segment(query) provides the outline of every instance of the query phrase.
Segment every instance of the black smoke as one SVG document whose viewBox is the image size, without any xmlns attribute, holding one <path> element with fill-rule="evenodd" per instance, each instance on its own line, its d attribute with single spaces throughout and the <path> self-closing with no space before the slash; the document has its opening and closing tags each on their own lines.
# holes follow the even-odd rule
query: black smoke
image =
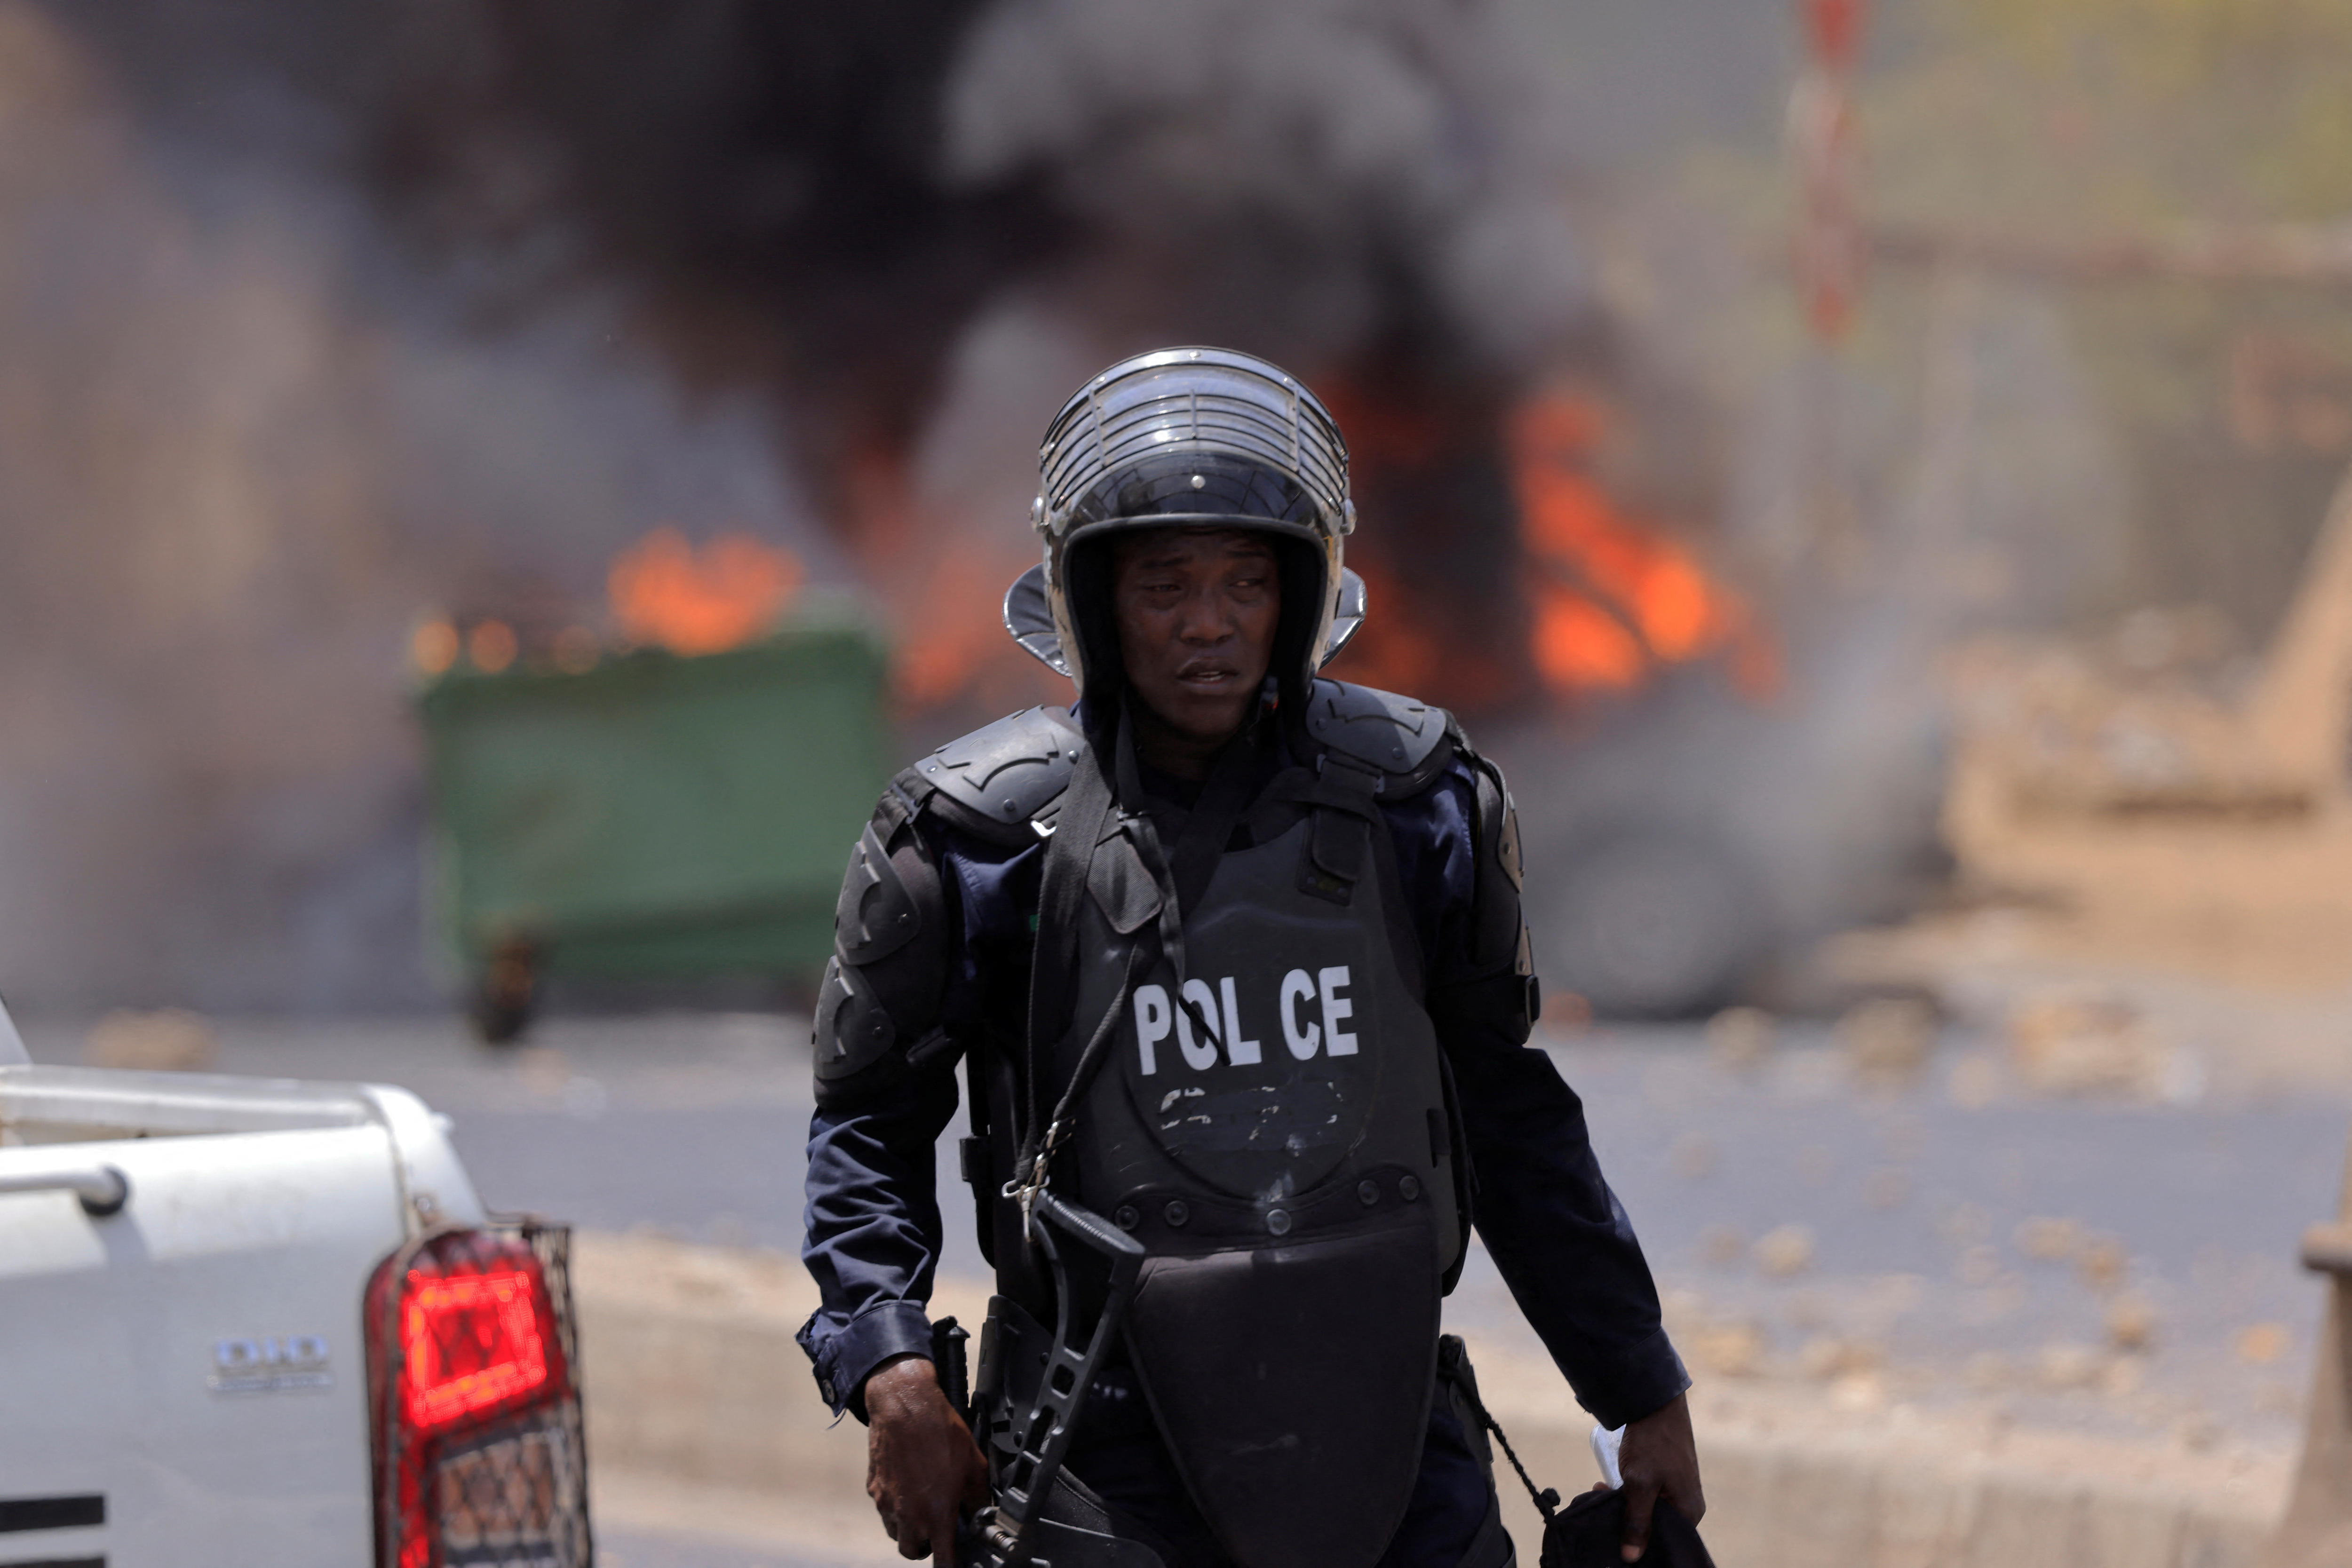
<svg viewBox="0 0 2352 1568">
<path fill-rule="evenodd" d="M 1532 378 L 1567 369 L 1624 388 L 1638 359 L 1594 303 L 1573 212 L 1584 173 L 1546 133 L 1545 83 L 1517 66 L 1502 11 L 1457 0 L 1200 0 L 1181 6 L 1134 0 L 905 0 L 848 8 L 723 0 L 499 0 L 399 13 L 354 126 L 354 168 L 425 263 L 471 274 L 473 308 L 491 321 L 549 308 L 572 287 L 614 287 L 688 386 L 750 388 L 775 402 L 781 443 L 837 528 L 860 525 L 848 486 L 865 460 L 923 468 L 1017 549 L 1026 478 L 994 465 L 941 476 L 925 444 L 974 395 L 1006 405 L 1000 444 L 1017 457 L 1078 377 L 1117 355 L 1171 341 L 1233 342 L 1283 361 L 1364 414 L 1363 550 L 1402 596 L 1390 616 L 1456 650 L 1461 678 L 1435 695 L 1477 707 L 1527 696 L 1501 422 Z M 1659 474 L 1702 475 L 1681 422 Z"/>
<path fill-rule="evenodd" d="M 1502 425 L 1539 379 L 1570 373 L 1629 404 L 1633 455 L 1617 479 L 1690 519 L 1712 509 L 1708 422 L 1597 302 L 1583 227 L 1591 189 L 1508 7 L 1464 0 L 872 0 L 853 5 L 748 0 L 0 0 L 0 66 L 65 79 L 18 145 L 69 145 L 87 167 L 52 188 L 0 183 L 5 278 L 47 277 L 55 297 L 0 285 L 12 346 L 62 298 L 85 331 L 47 359 L 74 418 L 0 425 L 0 517 L 53 562 L 51 613 L 0 630 L 13 662 L 0 700 L 40 742 L 0 765 L 0 986 L 36 1001 L 322 1007 L 409 1005 L 436 994 L 418 948 L 422 800 L 400 648 L 421 609 L 593 600 L 613 551 L 654 523 L 752 528 L 809 554 L 819 579 L 861 577 L 918 636 L 929 589 L 872 547 L 872 476 L 889 476 L 909 530 L 898 553 L 990 582 L 1021 565 L 1035 434 L 1078 379 L 1118 355 L 1171 341 L 1231 341 L 1296 369 L 1356 414 L 1361 559 L 1394 586 L 1353 660 L 1408 627 L 1444 654 L 1429 696 L 1491 709 L 1529 700 Z"/>
</svg>

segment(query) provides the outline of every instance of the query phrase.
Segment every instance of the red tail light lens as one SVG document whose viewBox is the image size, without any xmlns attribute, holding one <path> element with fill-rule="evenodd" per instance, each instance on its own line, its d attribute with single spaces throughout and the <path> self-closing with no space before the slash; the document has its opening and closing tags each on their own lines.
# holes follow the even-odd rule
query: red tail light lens
<svg viewBox="0 0 2352 1568">
<path fill-rule="evenodd" d="M 408 1424 L 421 1430 L 437 1430 L 470 1416 L 502 1406 L 547 1385 L 553 1326 L 536 1262 L 530 1268 L 436 1279 L 411 1270 L 401 1309 L 402 1340 L 405 1356 L 404 1397 Z"/>
<path fill-rule="evenodd" d="M 535 1229 L 520 1235 L 454 1229 L 429 1236 L 385 1260 L 371 1280 L 366 1303 L 371 1400 L 376 1429 L 375 1459 L 380 1568 L 450 1568 L 476 1563 L 586 1563 L 589 1548 L 578 1403 L 567 1355 L 567 1239 L 561 1230 Z"/>
</svg>

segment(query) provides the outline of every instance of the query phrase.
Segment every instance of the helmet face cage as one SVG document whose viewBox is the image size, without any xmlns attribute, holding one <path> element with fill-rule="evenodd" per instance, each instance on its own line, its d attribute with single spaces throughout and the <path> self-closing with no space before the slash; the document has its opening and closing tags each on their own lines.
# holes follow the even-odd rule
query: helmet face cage
<svg viewBox="0 0 2352 1568">
<path fill-rule="evenodd" d="M 1312 630 L 1304 640 L 1283 639 L 1301 661 L 1300 668 L 1273 671 L 1283 686 L 1303 690 L 1329 651 L 1340 588 L 1344 538 L 1353 528 L 1346 444 L 1327 409 L 1297 380 L 1256 356 L 1213 348 L 1178 348 L 1135 356 L 1106 369 L 1068 401 L 1051 423 L 1040 449 L 1040 489 L 1031 518 L 1043 538 L 1047 593 L 1064 659 L 1083 696 L 1089 690 L 1085 628 L 1071 603 L 1070 555 L 1073 545 L 1107 546 L 1114 534 L 1160 527 L 1237 528 L 1276 533 L 1311 546 L 1321 570 L 1311 604 Z"/>
</svg>

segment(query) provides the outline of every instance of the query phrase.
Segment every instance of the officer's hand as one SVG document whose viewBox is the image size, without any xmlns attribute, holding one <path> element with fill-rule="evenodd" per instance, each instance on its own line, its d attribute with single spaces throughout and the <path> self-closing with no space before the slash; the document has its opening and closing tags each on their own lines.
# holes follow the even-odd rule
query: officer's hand
<svg viewBox="0 0 2352 1568">
<path fill-rule="evenodd" d="M 1679 1395 L 1674 1401 L 1651 1415 L 1626 1425 L 1619 1458 L 1624 1483 L 1624 1531 L 1621 1554 L 1627 1563 L 1636 1562 L 1646 1550 L 1654 1505 L 1661 1497 L 1672 1501 L 1694 1525 L 1700 1521 L 1706 1511 L 1686 1397 Z"/>
<path fill-rule="evenodd" d="M 982 1506 L 988 1496 L 986 1462 L 971 1432 L 940 1389 L 932 1362 L 914 1354 L 886 1361 L 868 1377 L 863 1391 L 869 1424 L 869 1494 L 903 1558 L 919 1559 L 928 1554 L 938 1568 L 953 1568 L 959 1510 Z"/>
</svg>

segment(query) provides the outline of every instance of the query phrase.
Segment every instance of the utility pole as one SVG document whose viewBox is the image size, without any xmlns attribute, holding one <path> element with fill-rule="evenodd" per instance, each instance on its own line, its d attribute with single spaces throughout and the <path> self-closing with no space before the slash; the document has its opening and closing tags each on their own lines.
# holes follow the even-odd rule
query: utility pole
<svg viewBox="0 0 2352 1568">
<path fill-rule="evenodd" d="M 1790 565 L 1813 565 L 1842 587 L 1857 587 L 1863 572 L 1863 542 L 1856 512 L 1843 482 L 1838 426 L 1840 397 L 1835 350 L 1852 322 L 1868 253 L 1859 211 L 1859 162 L 1851 82 L 1862 37 L 1867 0 L 1797 0 L 1807 62 L 1790 95 L 1785 134 L 1799 202 L 1791 259 L 1810 340 L 1801 375 L 1800 482 L 1801 514 Z"/>
<path fill-rule="evenodd" d="M 1860 287 L 1866 249 L 1859 216 L 1859 160 L 1850 82 L 1864 22 L 1866 0 L 1798 0 L 1808 61 L 1792 92 L 1787 118 L 1787 138 L 1801 202 L 1793 260 L 1809 328 L 1818 343 L 1834 344 L 1849 326 Z"/>
</svg>

